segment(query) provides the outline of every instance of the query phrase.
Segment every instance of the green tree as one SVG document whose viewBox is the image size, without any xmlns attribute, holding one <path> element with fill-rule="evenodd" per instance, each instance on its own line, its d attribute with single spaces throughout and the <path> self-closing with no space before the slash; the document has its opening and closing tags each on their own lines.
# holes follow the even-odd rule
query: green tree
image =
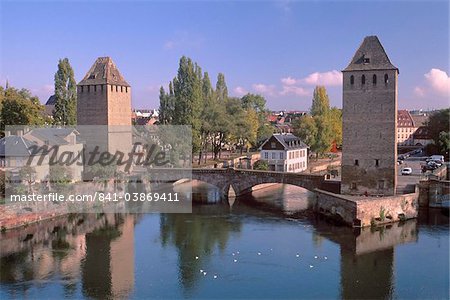
<svg viewBox="0 0 450 300">
<path fill-rule="evenodd" d="M 218 101 L 225 101 L 228 97 L 228 91 L 227 86 L 225 81 L 225 77 L 223 73 L 219 73 L 217 79 L 216 89 L 216 93 Z"/>
<path fill-rule="evenodd" d="M 76 91 L 76 82 L 74 76 L 74 72 L 67 58 L 59 59 L 58 69 L 55 75 L 55 99 L 56 97 L 55 108 L 53 114 L 54 124 L 59 125 L 76 125 L 76 109 L 77 96 Z"/>
<path fill-rule="evenodd" d="M 269 166 L 267 161 L 263 160 L 259 160 L 255 162 L 253 168 L 255 170 L 260 170 L 265 171 L 269 170 Z"/>
<path fill-rule="evenodd" d="M 294 134 L 298 137 L 308 145 L 312 151 L 316 150 L 318 130 L 315 119 L 309 115 L 304 115 L 298 119 L 294 120 L 293 124 Z"/>
<path fill-rule="evenodd" d="M 325 115 L 329 112 L 330 108 L 330 103 L 326 90 L 324 86 L 317 86 L 314 90 L 312 104 L 310 111 L 310 112 L 312 116 Z"/>
<path fill-rule="evenodd" d="M 433 140 L 435 146 L 440 154 L 448 156 L 449 148 L 449 140 L 450 130 L 449 126 L 450 114 L 450 109 L 448 108 L 434 112 L 429 118 L 427 125 L 429 133 Z"/>
<path fill-rule="evenodd" d="M 331 128 L 331 132 L 332 138 L 337 145 L 341 145 L 342 143 L 342 110 L 335 107 L 331 108 L 329 113 L 329 117 Z"/>
<path fill-rule="evenodd" d="M 29 91 L 25 89 L 19 90 L 11 87 L 5 90 L 1 88 L 0 93 L 1 110 L 0 114 L 1 124 L 1 134 L 3 135 L 5 125 L 45 125 L 49 120 L 44 114 L 44 106 L 40 104 L 39 99 L 36 97 L 31 95 Z"/>
</svg>

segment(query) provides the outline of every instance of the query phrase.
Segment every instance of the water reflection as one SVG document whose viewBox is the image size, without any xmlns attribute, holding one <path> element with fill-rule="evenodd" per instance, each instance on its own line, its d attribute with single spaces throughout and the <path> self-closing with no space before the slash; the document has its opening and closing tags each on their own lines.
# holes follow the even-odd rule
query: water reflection
<svg viewBox="0 0 450 300">
<path fill-rule="evenodd" d="M 197 280 L 203 276 L 199 271 L 204 264 L 211 258 L 210 256 L 216 251 L 223 253 L 232 234 L 240 232 L 242 226 L 240 220 L 229 216 L 229 205 L 217 204 L 216 205 L 200 206 L 194 206 L 192 214 L 161 214 L 160 219 L 161 241 L 163 246 L 170 244 L 176 246 L 178 256 L 179 279 L 187 294 L 194 287 Z"/>
<path fill-rule="evenodd" d="M 310 212 L 311 194 L 300 188 L 285 186 L 273 186 L 236 200 L 232 208 L 217 200 L 210 186 L 200 185 L 193 189 L 193 197 L 203 204 L 193 206 L 193 214 L 128 215 L 120 214 L 100 214 L 72 215 L 0 234 L 0 296 L 40 298 L 59 298 L 63 297 L 104 299 L 166 297 L 243 297 L 308 297 L 362 299 L 367 298 L 423 297 L 431 295 L 441 299 L 448 291 L 448 219 L 437 211 L 422 211 L 419 219 L 390 225 L 373 230 L 369 229 L 354 229 L 331 224 L 321 217 Z M 423 271 L 430 278 L 427 286 L 410 286 Z M 240 249 L 239 263 L 234 263 L 231 254 Z M 220 277 L 212 283 L 211 272 L 221 272 Z M 148 243 L 148 236 L 157 236 L 154 243 Z M 208 267 L 208 277 L 198 271 Z M 158 287 L 151 286 L 151 281 L 160 280 Z M 318 261 L 313 257 L 325 248 Z M 295 253 L 301 248 L 301 258 L 297 259 Z M 178 276 L 178 281 L 173 280 L 173 272 Z M 257 251 L 263 252 L 260 257 Z"/>
<path fill-rule="evenodd" d="M 2 285 L 7 285 L 10 296 L 19 297 L 27 295 L 30 289 L 36 286 L 44 286 L 54 280 L 60 281 L 66 297 L 74 296 L 81 275 L 83 295 L 92 298 L 112 298 L 126 296 L 132 289 L 134 281 L 134 261 L 133 248 L 134 216 L 111 214 L 98 215 L 94 214 L 74 215 L 32 225 L 21 230 L 13 230 L 2 234 L 0 246 L 0 281 Z"/>
</svg>

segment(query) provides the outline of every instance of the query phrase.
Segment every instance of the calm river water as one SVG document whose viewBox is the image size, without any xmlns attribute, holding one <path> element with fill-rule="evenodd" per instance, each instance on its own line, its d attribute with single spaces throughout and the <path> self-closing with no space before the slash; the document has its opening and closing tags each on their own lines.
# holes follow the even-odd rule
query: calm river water
<svg viewBox="0 0 450 300">
<path fill-rule="evenodd" d="M 216 193 L 211 187 L 200 185 L 193 189 L 194 199 L 203 203 L 195 205 L 192 214 L 99 215 L 94 214 L 74 215 L 30 226 L 24 229 L 6 232 L 0 236 L 0 298 L 49 298 L 53 299 L 70 298 L 133 298 L 137 299 L 158 298 L 412 298 L 449 298 L 449 234 L 448 219 L 439 211 L 422 211 L 419 219 L 374 230 L 355 230 L 330 224 L 308 211 L 308 197 L 312 196 L 303 189 L 280 185 L 254 192 L 252 196 L 237 200 L 232 205 L 214 204 Z"/>
</svg>

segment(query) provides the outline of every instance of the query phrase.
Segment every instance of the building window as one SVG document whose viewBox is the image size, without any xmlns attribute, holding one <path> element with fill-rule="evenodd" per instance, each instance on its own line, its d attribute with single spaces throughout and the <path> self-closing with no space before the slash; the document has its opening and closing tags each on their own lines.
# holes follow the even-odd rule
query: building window
<svg viewBox="0 0 450 300">
<path fill-rule="evenodd" d="M 384 75 L 384 80 L 385 84 L 388 84 L 389 82 L 389 78 L 387 74 Z"/>
<path fill-rule="evenodd" d="M 90 92 L 90 86 L 88 84 L 87 88 L 88 86 L 87 91 Z"/>
<path fill-rule="evenodd" d="M 384 180 L 383 180 L 379 180 L 378 183 L 378 189 L 382 190 L 383 188 L 384 190 L 385 182 Z"/>
<path fill-rule="evenodd" d="M 353 85 L 354 83 L 354 77 L 352 74 L 350 77 L 350 84 Z"/>
<path fill-rule="evenodd" d="M 276 159 L 276 153 L 272 153 L 271 157 L 272 159 Z"/>
<path fill-rule="evenodd" d="M 377 83 L 377 77 L 374 73 L 373 78 L 373 85 L 376 85 Z"/>
<path fill-rule="evenodd" d="M 81 92 L 83 92 L 83 86 L 81 86 Z"/>
<path fill-rule="evenodd" d="M 94 92 L 98 91 L 97 90 L 96 85 L 94 85 Z"/>
<path fill-rule="evenodd" d="M 128 87 L 125 87 L 125 92 L 128 93 Z"/>
<path fill-rule="evenodd" d="M 267 161 L 268 157 L 268 152 L 265 152 L 264 155 L 264 156 Z"/>
<path fill-rule="evenodd" d="M 103 85 L 99 85 L 101 86 L 101 92 L 103 92 Z"/>
<path fill-rule="evenodd" d="M 113 92 L 113 85 L 111 85 L 111 92 Z"/>
<path fill-rule="evenodd" d="M 276 148 L 276 143 L 275 142 L 271 142 L 271 148 L 274 149 Z"/>
<path fill-rule="evenodd" d="M 123 87 L 122 85 L 120 90 L 121 90 L 122 93 L 123 91 Z"/>
<path fill-rule="evenodd" d="M 357 188 L 357 186 L 356 182 L 352 182 L 351 184 L 351 188 L 352 190 L 356 190 Z"/>
<path fill-rule="evenodd" d="M 280 153 L 280 159 L 284 159 L 284 157 L 283 153 Z"/>
<path fill-rule="evenodd" d="M 362 75 L 361 80 L 362 85 L 365 85 L 365 81 L 366 81 L 365 75 Z"/>
<path fill-rule="evenodd" d="M 355 159 L 354 164 L 355 166 L 359 166 L 359 160 Z"/>
<path fill-rule="evenodd" d="M 379 167 L 379 159 L 375 159 L 375 166 L 378 167 Z"/>
<path fill-rule="evenodd" d="M 116 84 L 116 92 L 118 92 L 118 86 Z"/>
<path fill-rule="evenodd" d="M 370 62 L 370 58 L 364 58 L 364 64 L 369 64 Z"/>
</svg>

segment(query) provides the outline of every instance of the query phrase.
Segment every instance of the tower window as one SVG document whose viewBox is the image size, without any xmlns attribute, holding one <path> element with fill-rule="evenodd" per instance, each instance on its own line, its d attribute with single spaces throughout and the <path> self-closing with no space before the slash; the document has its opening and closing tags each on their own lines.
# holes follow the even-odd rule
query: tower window
<svg viewBox="0 0 450 300">
<path fill-rule="evenodd" d="M 83 92 L 83 86 L 81 86 L 81 92 Z"/>
<path fill-rule="evenodd" d="M 374 73 L 373 78 L 373 85 L 376 85 L 377 83 L 377 77 Z"/>
<path fill-rule="evenodd" d="M 353 85 L 354 83 L 354 77 L 352 74 L 350 77 L 350 84 Z"/>
<path fill-rule="evenodd" d="M 365 81 L 366 81 L 365 75 L 362 75 L 361 81 L 362 85 L 365 85 Z"/>
<path fill-rule="evenodd" d="M 123 91 L 123 87 L 122 85 L 120 90 L 121 90 L 122 93 Z"/>
<path fill-rule="evenodd" d="M 101 90 L 103 93 L 103 85 L 99 85 L 101 86 Z"/>
<path fill-rule="evenodd" d="M 357 188 L 357 186 L 356 182 L 352 182 L 351 184 L 351 188 L 352 190 L 356 190 Z"/>
<path fill-rule="evenodd" d="M 370 62 L 370 58 L 364 58 L 363 62 L 364 60 L 364 64 L 369 64 Z"/>
<path fill-rule="evenodd" d="M 118 92 L 118 86 L 116 84 L 116 92 Z"/>
<path fill-rule="evenodd" d="M 356 166 L 359 166 L 359 160 L 356 159 L 354 162 L 355 167 Z"/>
<path fill-rule="evenodd" d="M 98 91 L 97 90 L 96 85 L 94 85 L 94 92 Z"/>
<path fill-rule="evenodd" d="M 379 180 L 378 183 L 378 189 L 382 190 L 383 189 L 385 188 L 385 181 L 383 180 Z"/>
<path fill-rule="evenodd" d="M 88 87 L 87 91 L 90 92 L 90 86 L 88 84 L 87 88 Z"/>
<path fill-rule="evenodd" d="M 111 85 L 111 92 L 113 92 L 113 85 Z"/>
<path fill-rule="evenodd" d="M 375 166 L 378 167 L 379 167 L 379 159 L 375 159 Z"/>
<path fill-rule="evenodd" d="M 125 87 L 125 92 L 128 93 L 128 87 Z"/>
<path fill-rule="evenodd" d="M 389 82 L 389 78 L 387 74 L 384 75 L 384 80 L 385 84 L 388 84 Z"/>
</svg>

